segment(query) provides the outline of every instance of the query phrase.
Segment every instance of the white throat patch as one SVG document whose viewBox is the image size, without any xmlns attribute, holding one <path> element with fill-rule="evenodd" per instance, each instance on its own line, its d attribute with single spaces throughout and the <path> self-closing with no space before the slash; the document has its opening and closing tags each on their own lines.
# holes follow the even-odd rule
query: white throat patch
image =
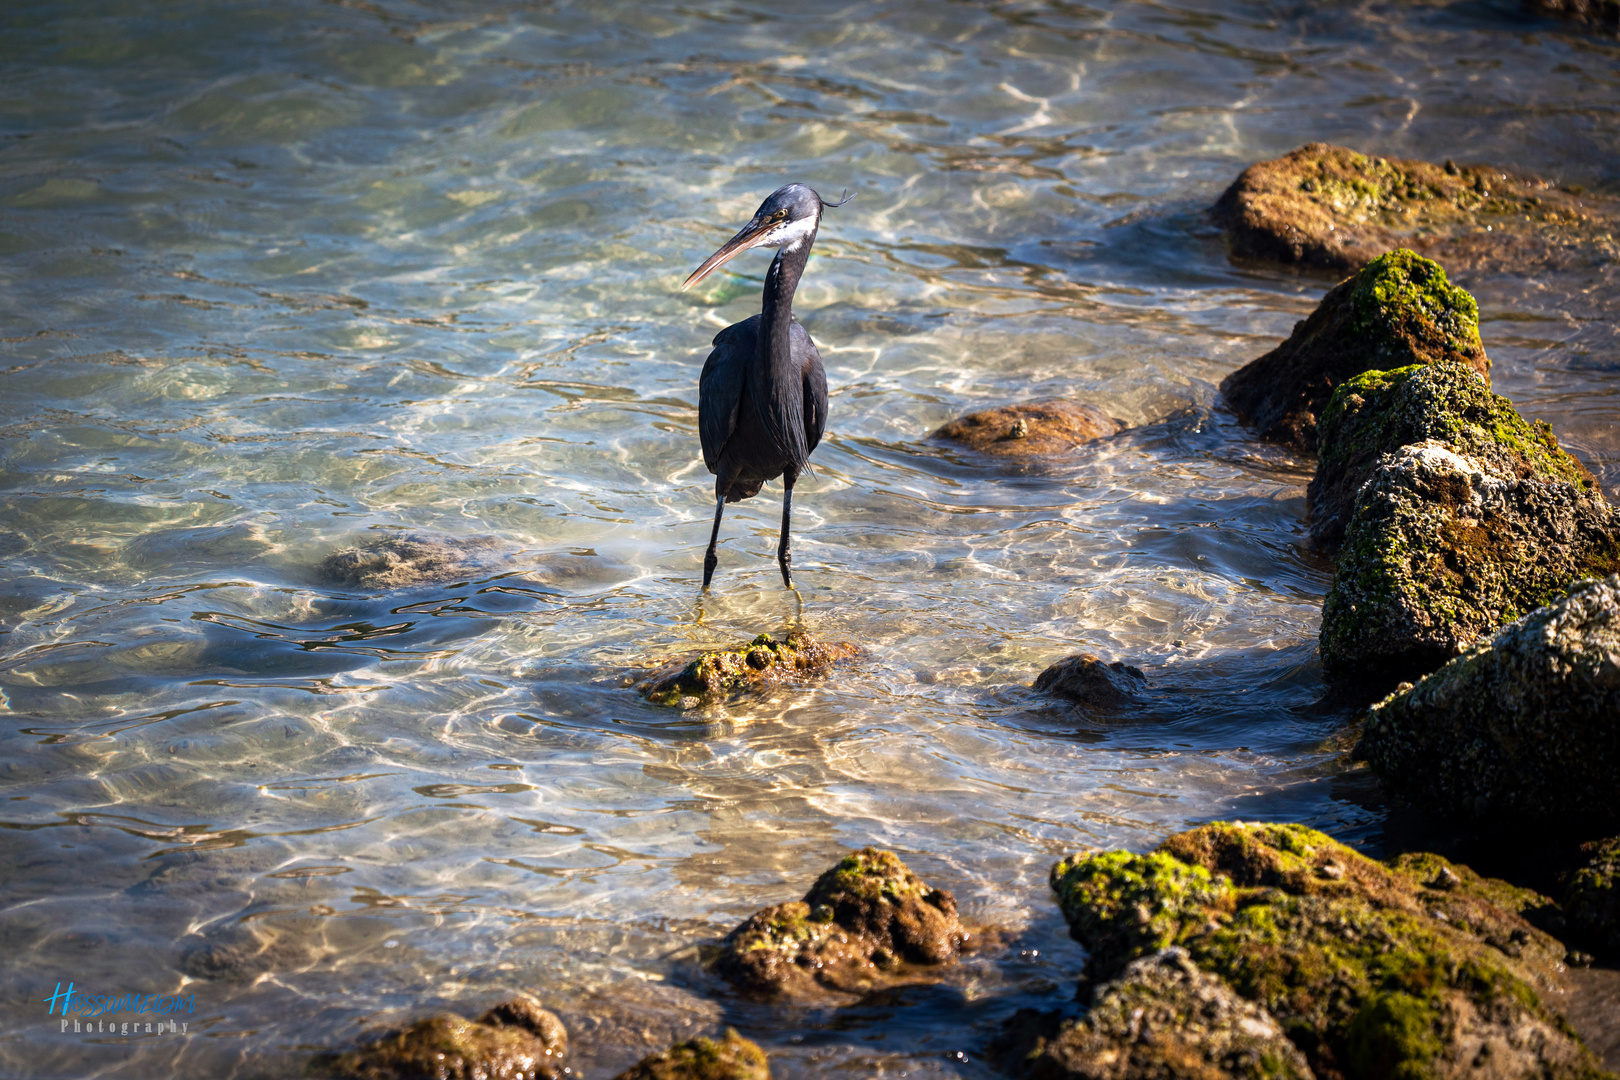
<svg viewBox="0 0 1620 1080">
<path fill-rule="evenodd" d="M 787 252 L 794 252 L 812 232 L 817 225 L 819 214 L 795 221 L 787 222 L 769 231 L 760 242 L 759 246 L 776 247 Z"/>
</svg>

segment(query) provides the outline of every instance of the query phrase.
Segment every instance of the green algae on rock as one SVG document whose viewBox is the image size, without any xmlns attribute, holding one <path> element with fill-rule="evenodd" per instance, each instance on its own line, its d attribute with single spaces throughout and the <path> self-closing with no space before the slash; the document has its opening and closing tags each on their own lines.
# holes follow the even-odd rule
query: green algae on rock
<svg viewBox="0 0 1620 1080">
<path fill-rule="evenodd" d="M 1089 1013 L 1075 1021 L 1022 1009 L 1009 1023 L 995 1051 L 1007 1072 L 1034 1080 L 1307 1080 L 1313 1075 L 1302 1054 L 1264 1008 L 1237 995 L 1223 980 L 1199 970 L 1182 948 L 1169 948 L 1127 963 L 1117 978 L 1093 988 Z"/>
<path fill-rule="evenodd" d="M 1578 584 L 1565 596 L 1503 628 L 1492 637 L 1411 686 L 1404 687 L 1370 708 L 1357 751 L 1400 799 L 1453 818 L 1556 822 L 1566 826 L 1585 819 L 1600 827 L 1620 822 L 1620 665 L 1620 575 Z"/>
<path fill-rule="evenodd" d="M 1435 439 L 1498 474 L 1574 485 L 1579 494 L 1601 501 L 1598 486 L 1588 469 L 1562 449 L 1547 423 L 1528 421 L 1515 410 L 1509 400 L 1491 392 L 1488 382 L 1474 371 L 1456 363 L 1444 362 L 1359 373 L 1340 384 L 1318 418 L 1318 466 L 1309 488 L 1313 540 L 1327 549 L 1339 545 L 1359 491 L 1375 472 L 1384 455 L 1406 445 Z"/>
<path fill-rule="evenodd" d="M 725 938 L 715 970 L 741 987 L 758 994 L 796 996 L 828 990 L 857 993 L 891 983 L 916 980 L 928 968 L 951 963 L 974 942 L 974 935 L 959 922 L 953 894 L 926 885 L 893 853 L 867 847 L 851 854 L 820 876 L 802 900 L 768 907 L 750 917 Z"/>
<path fill-rule="evenodd" d="M 1620 836 L 1586 844 L 1584 850 L 1590 860 L 1570 876 L 1563 891 L 1563 907 L 1571 934 L 1577 943 L 1598 953 L 1601 959 L 1612 964 L 1620 961 Z"/>
<path fill-rule="evenodd" d="M 1139 668 L 1119 662 L 1105 662 L 1093 654 L 1083 653 L 1063 658 L 1047 668 L 1036 678 L 1033 688 L 1038 692 L 1049 693 L 1085 705 L 1102 709 L 1118 709 L 1130 704 L 1146 687 L 1146 676 Z"/>
<path fill-rule="evenodd" d="M 639 687 L 644 697 L 656 704 L 687 708 L 718 702 L 735 693 L 785 682 L 808 680 L 825 676 L 835 663 L 860 655 L 860 649 L 848 643 L 819 641 L 807 634 L 795 631 L 779 641 L 764 633 L 735 648 L 708 651 L 687 662 L 678 662 L 659 670 Z"/>
<path fill-rule="evenodd" d="M 614 1080 L 769 1080 L 770 1074 L 766 1053 L 753 1042 L 740 1036 L 734 1029 L 728 1029 L 719 1042 L 702 1037 L 678 1044 L 665 1051 L 649 1056 L 617 1076 Z"/>
<path fill-rule="evenodd" d="M 1345 271 L 1356 270 L 1395 246 L 1416 249 L 1453 267 L 1521 273 L 1532 267 L 1610 261 L 1616 256 L 1620 211 L 1611 200 L 1580 196 L 1550 182 L 1480 165 L 1435 164 L 1365 155 L 1341 146 L 1312 142 L 1280 158 L 1251 165 L 1224 193 L 1212 212 L 1229 234 L 1233 255 Z"/>
<path fill-rule="evenodd" d="M 475 1021 L 453 1016 L 430 1017 L 339 1056 L 329 1064 L 334 1075 L 361 1080 L 559 1080 L 566 1075 L 567 1035 L 561 1021 L 531 998 L 520 997 L 496 1006 Z"/>
<path fill-rule="evenodd" d="M 1125 426 L 1096 407 L 1085 403 L 1060 398 L 1030 403 L 995 407 L 965 415 L 939 428 L 929 437 L 955 442 L 982 453 L 995 456 L 1024 458 L 1063 453 L 1085 443 L 1116 434 Z"/>
<path fill-rule="evenodd" d="M 1466 291 L 1450 284 L 1441 266 L 1405 249 L 1381 255 L 1355 276 L 1330 289 L 1311 316 L 1296 325 L 1290 337 L 1277 348 L 1227 376 L 1219 387 L 1228 405 L 1267 440 L 1312 452 L 1318 446 L 1318 419 L 1338 385 L 1366 371 L 1448 361 L 1463 364 L 1485 375 L 1490 367 L 1479 338 L 1477 304 Z"/>
<path fill-rule="evenodd" d="M 1182 946 L 1193 962 L 1275 1017 L 1319 1077 L 1438 1077 L 1468 1075 L 1594 1078 L 1607 1075 L 1544 996 L 1559 990 L 1561 946 L 1518 914 L 1491 902 L 1498 892 L 1528 906 L 1532 898 L 1506 886 L 1488 885 L 1437 857 L 1394 867 L 1375 862 L 1316 831 L 1297 825 L 1215 823 L 1172 837 L 1148 856 L 1117 852 L 1071 856 L 1053 868 L 1053 885 L 1074 936 L 1093 951 L 1089 969 L 1093 979 L 1110 979 L 1131 959 L 1167 945 Z"/>
</svg>

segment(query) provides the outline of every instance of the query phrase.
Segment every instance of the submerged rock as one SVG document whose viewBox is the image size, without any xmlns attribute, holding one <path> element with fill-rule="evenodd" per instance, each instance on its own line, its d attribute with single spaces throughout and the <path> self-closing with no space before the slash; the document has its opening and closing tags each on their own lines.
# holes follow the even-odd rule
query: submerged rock
<svg viewBox="0 0 1620 1080">
<path fill-rule="evenodd" d="M 1237 995 L 1223 980 L 1199 970 L 1183 949 L 1172 947 L 1128 963 L 1118 977 L 1095 988 L 1089 1012 L 1082 1019 L 1061 1021 L 1026 1010 L 1014 1017 L 997 1050 L 1008 1072 L 1035 1080 L 1218 1080 L 1309 1080 L 1313 1075 L 1302 1054 L 1266 1009 Z"/>
<path fill-rule="evenodd" d="M 1599 953 L 1601 958 L 1612 963 L 1620 961 L 1620 836 L 1586 844 L 1583 851 L 1590 857 L 1588 862 L 1572 874 L 1564 889 L 1563 907 L 1571 933 L 1578 943 Z"/>
<path fill-rule="evenodd" d="M 645 698 L 656 704 L 688 708 L 718 702 L 733 694 L 781 683 L 825 677 L 836 663 L 860 655 L 859 647 L 843 642 L 823 642 L 801 632 L 792 632 L 779 642 L 767 634 L 758 635 L 752 641 L 730 649 L 707 651 L 689 662 L 670 664 L 653 675 L 638 688 Z"/>
<path fill-rule="evenodd" d="M 1217 823 L 1174 836 L 1149 855 L 1114 852 L 1073 855 L 1054 865 L 1050 879 L 1072 934 L 1092 951 L 1088 969 L 1094 979 L 1112 979 L 1135 959 L 1175 945 L 1185 949 L 1192 962 L 1274 1016 L 1319 1077 L 1600 1077 L 1601 1067 L 1542 994 L 1558 992 L 1563 947 L 1517 912 L 1547 902 L 1532 892 L 1485 880 L 1432 854 L 1390 865 L 1375 862 L 1313 830 L 1298 825 Z"/>
<path fill-rule="evenodd" d="M 323 581 L 341 587 L 363 589 L 396 589 L 414 585 L 450 581 L 477 574 L 489 568 L 498 554 L 498 542 L 492 537 L 458 538 L 416 534 L 390 537 L 331 553 L 318 564 L 316 572 Z"/>
<path fill-rule="evenodd" d="M 1342 685 L 1354 679 L 1380 694 L 1402 679 L 1414 679 L 1432 671 L 1502 627 L 1558 595 L 1580 578 L 1620 568 L 1615 516 L 1592 488 L 1540 474 L 1515 475 L 1433 439 L 1386 454 L 1358 495 L 1345 536 L 1332 585 L 1324 601 L 1319 643 L 1324 673 Z"/>
<path fill-rule="evenodd" d="M 1092 654 L 1077 654 L 1058 661 L 1043 671 L 1034 682 L 1035 691 L 1050 693 L 1089 706 L 1105 709 L 1121 708 L 1133 702 L 1146 687 L 1146 677 L 1139 668 L 1119 662 L 1106 662 Z"/>
<path fill-rule="evenodd" d="M 958 920 L 954 895 L 924 883 L 893 853 L 867 847 L 848 856 L 818 879 L 802 900 L 763 908 L 735 929 L 725 938 L 715 969 L 742 988 L 767 995 L 803 995 L 821 989 L 857 993 L 918 977 L 923 969 L 951 963 L 972 943 L 973 935 Z"/>
<path fill-rule="evenodd" d="M 1466 291 L 1449 283 L 1440 265 L 1406 250 L 1395 250 L 1379 257 L 1357 274 L 1329 290 L 1311 316 L 1296 325 L 1290 337 L 1277 348 L 1226 377 L 1219 387 L 1228 405 L 1267 440 L 1313 452 L 1318 444 L 1317 420 L 1338 385 L 1365 371 L 1447 361 L 1463 364 L 1485 375 L 1490 367 L 1479 337 L 1477 304 Z"/>
<path fill-rule="evenodd" d="M 735 1030 L 729 1029 L 719 1042 L 702 1037 L 678 1044 L 663 1052 L 651 1055 L 629 1069 L 619 1074 L 616 1080 L 769 1080 L 770 1073 L 765 1053 L 754 1042 L 741 1037 Z"/>
<path fill-rule="evenodd" d="M 364 1080 L 557 1080 L 566 1075 L 567 1034 L 560 1020 L 529 997 L 520 997 L 493 1007 L 475 1022 L 449 1015 L 424 1019 L 338 1057 L 333 1064 L 336 1075 Z"/>
<path fill-rule="evenodd" d="M 1415 248 L 1452 266 L 1521 272 L 1537 264 L 1611 260 L 1616 253 L 1615 227 L 1620 215 L 1611 201 L 1582 198 L 1547 181 L 1515 175 L 1487 166 L 1463 166 L 1367 156 L 1341 146 L 1313 142 L 1275 160 L 1248 167 L 1215 204 L 1214 215 L 1228 232 L 1234 256 L 1353 271 L 1394 247 Z M 1592 0 L 1566 0 L 1569 8 Z"/>
<path fill-rule="evenodd" d="M 1318 466 L 1309 488 L 1313 540 L 1330 549 L 1341 541 L 1358 493 L 1379 467 L 1385 455 L 1405 445 L 1437 440 L 1496 475 L 1572 485 L 1578 494 L 1601 506 L 1600 490 L 1590 471 L 1561 448 L 1547 423 L 1526 421 L 1506 398 L 1493 394 L 1485 378 L 1458 364 L 1445 362 L 1362 372 L 1340 384 L 1318 418 Z"/>
<path fill-rule="evenodd" d="M 1085 443 L 1115 434 L 1126 426 L 1094 406 L 1061 398 L 1037 402 L 996 407 L 965 415 L 939 428 L 931 437 L 959 443 L 979 452 L 998 456 L 1025 457 L 1059 454 Z"/>
<path fill-rule="evenodd" d="M 1566 597 L 1532 612 L 1412 686 L 1402 688 L 1370 709 L 1357 751 L 1402 799 L 1449 817 L 1552 821 L 1567 826 L 1583 818 L 1601 824 L 1620 823 L 1620 594 L 1620 575 L 1577 585 Z"/>
</svg>

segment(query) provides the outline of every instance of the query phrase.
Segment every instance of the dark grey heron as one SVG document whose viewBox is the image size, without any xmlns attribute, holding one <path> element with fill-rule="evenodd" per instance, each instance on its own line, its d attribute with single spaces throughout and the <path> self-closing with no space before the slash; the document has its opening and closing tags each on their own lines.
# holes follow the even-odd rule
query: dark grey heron
<svg viewBox="0 0 1620 1080">
<path fill-rule="evenodd" d="M 699 379 L 699 429 L 705 465 L 717 477 L 714 524 L 704 561 L 703 589 L 707 590 L 717 563 L 716 546 L 725 504 L 755 496 L 770 479 L 783 478 L 784 496 L 778 559 L 785 585 L 791 589 L 790 518 L 793 488 L 823 434 L 827 415 L 827 385 L 823 365 L 814 342 L 793 316 L 792 301 L 816 236 L 823 208 L 848 202 L 826 203 L 813 189 L 801 184 L 788 184 L 769 195 L 749 222 L 684 281 L 683 290 L 698 282 L 738 254 L 759 246 L 779 249 L 765 277 L 761 313 L 718 332 Z"/>
</svg>

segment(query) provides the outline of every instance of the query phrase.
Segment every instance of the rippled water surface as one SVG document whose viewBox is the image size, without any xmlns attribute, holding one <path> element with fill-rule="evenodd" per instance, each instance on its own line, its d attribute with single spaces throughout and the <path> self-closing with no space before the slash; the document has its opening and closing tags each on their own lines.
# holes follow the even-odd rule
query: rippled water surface
<svg viewBox="0 0 1620 1080">
<path fill-rule="evenodd" d="M 1300 544 L 1308 463 L 1256 445 L 1216 406 L 1215 384 L 1288 333 L 1328 282 L 1231 265 L 1202 211 L 1244 165 L 1320 138 L 1378 153 L 1507 163 L 1601 190 L 1620 186 L 1620 48 L 1498 3 L 505 4 L 255 3 L 9 5 L 0 19 L 0 769 L 0 1070 L 30 1075 L 296 1075 L 310 1052 L 436 1006 L 476 1012 L 510 990 L 533 989 L 567 1019 L 585 1072 L 602 1077 L 671 1040 L 731 1023 L 769 1047 L 778 1075 L 987 1075 L 980 1054 L 997 1022 L 1020 1005 L 1064 1000 L 1083 956 L 1065 937 L 1044 883 L 1053 856 L 1085 844 L 1141 846 L 1211 816 L 1286 817 L 1375 844 L 1384 813 L 1371 788 L 1337 762 L 1342 714 L 1322 710 L 1313 639 L 1329 567 Z M 687 295 L 677 283 L 773 189 L 792 179 L 859 197 L 827 217 L 796 306 L 828 365 L 832 420 L 795 503 L 803 626 L 870 651 L 829 683 L 685 716 L 642 704 L 625 679 L 671 656 L 794 625 L 802 615 L 774 567 L 779 488 L 728 511 L 716 593 L 696 599 L 712 489 L 697 448 L 696 377 L 714 331 L 757 310 L 766 255 L 749 255 Z M 837 1010 L 775 1010 L 740 1002 L 703 970 L 701 949 L 754 908 L 794 897 L 844 848 L 892 846 L 978 920 L 1010 929 L 1008 950 L 967 963 L 944 984 Z M 1581 452 L 1613 491 L 1620 478 L 1614 280 L 1474 281 L 1498 387 Z M 1063 394 L 1095 402 L 1134 428 L 1045 468 L 997 472 L 927 441 L 930 430 L 970 408 Z M 314 567 L 330 551 L 399 532 L 492 538 L 491 557 L 456 583 L 379 594 L 323 585 Z M 190 1037 L 63 1036 L 39 1000 L 70 979 L 82 990 L 197 995 Z M 1082 648 L 1140 664 L 1156 688 L 1152 711 L 1111 719 L 1055 707 L 1026 688 L 1046 663 Z"/>
</svg>

